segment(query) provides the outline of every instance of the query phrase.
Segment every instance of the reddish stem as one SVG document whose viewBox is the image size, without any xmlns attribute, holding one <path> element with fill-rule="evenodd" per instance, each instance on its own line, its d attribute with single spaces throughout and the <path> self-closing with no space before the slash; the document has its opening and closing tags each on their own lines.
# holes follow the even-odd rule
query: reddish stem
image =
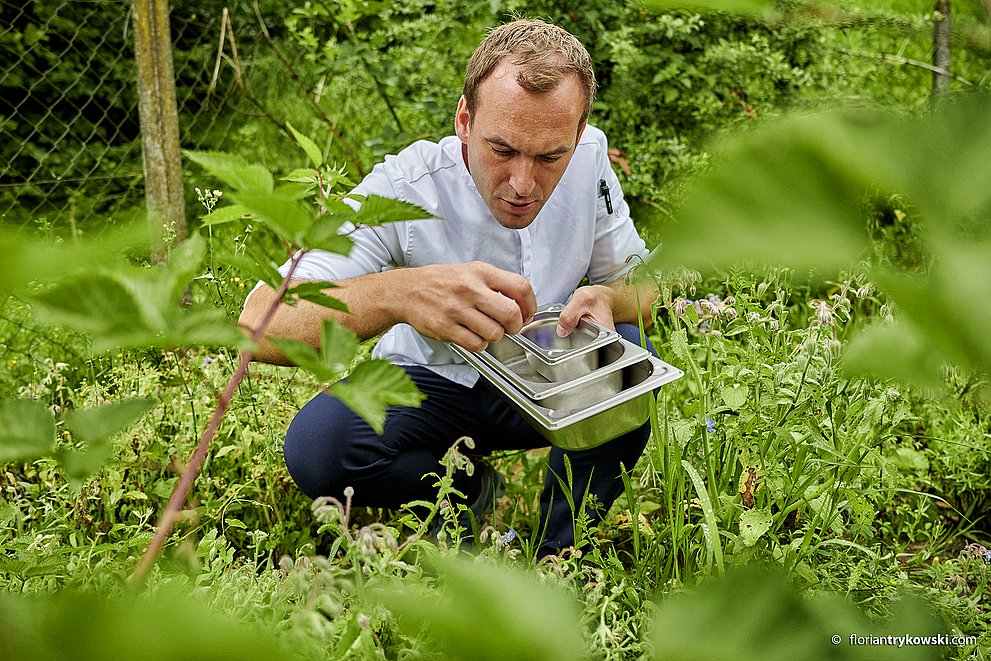
<svg viewBox="0 0 991 661">
<path fill-rule="evenodd" d="M 241 355 L 239 364 L 226 389 L 220 396 L 216 407 L 187 466 L 174 490 L 158 524 L 155 535 L 146 550 L 140 563 L 129 581 L 131 589 L 139 588 L 155 563 L 166 541 L 171 534 L 183 506 L 186 502 L 194 482 L 205 460 L 208 448 L 214 437 L 237 389 L 247 373 L 248 366 L 254 356 L 251 351 L 243 351 Z M 271 305 L 252 335 L 252 342 L 258 344 L 288 290 L 291 277 L 306 250 L 300 250 L 291 258 L 289 268 Z"/>
</svg>

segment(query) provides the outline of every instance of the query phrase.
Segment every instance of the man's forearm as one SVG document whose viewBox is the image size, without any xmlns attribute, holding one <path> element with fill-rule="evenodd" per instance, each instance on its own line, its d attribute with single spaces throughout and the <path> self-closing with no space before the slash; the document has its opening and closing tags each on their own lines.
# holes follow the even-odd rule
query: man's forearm
<svg viewBox="0 0 991 661">
<path fill-rule="evenodd" d="M 529 281 L 517 274 L 504 271 L 485 263 L 474 262 L 467 264 L 441 264 L 389 270 L 343 281 L 326 292 L 347 305 L 349 313 L 342 313 L 303 300 L 293 307 L 280 303 L 255 356 L 256 360 L 285 365 L 287 361 L 269 340 L 273 338 L 290 338 L 318 347 L 324 318 L 334 318 L 362 339 L 373 337 L 400 323 L 407 323 L 425 336 L 445 342 L 453 342 L 471 351 L 477 351 L 498 340 L 507 332 L 515 333 L 531 318 L 536 308 L 536 301 Z M 270 288 L 263 286 L 254 292 L 246 304 L 238 323 L 250 334 L 259 326 L 277 294 Z"/>
<path fill-rule="evenodd" d="M 344 313 L 307 301 L 299 301 L 293 307 L 281 302 L 266 329 L 254 357 L 258 361 L 279 364 L 289 363 L 270 340 L 274 338 L 286 338 L 303 342 L 318 348 L 324 319 L 332 318 L 351 330 L 361 339 L 372 337 L 390 328 L 396 322 L 389 295 L 397 290 L 404 275 L 396 271 L 384 271 L 337 283 L 338 287 L 326 290 L 327 294 L 345 303 L 350 312 Z M 254 333 L 276 296 L 276 291 L 263 284 L 249 298 L 239 319 L 239 324 L 248 335 Z M 293 281 L 297 284 L 304 281 Z"/>
</svg>

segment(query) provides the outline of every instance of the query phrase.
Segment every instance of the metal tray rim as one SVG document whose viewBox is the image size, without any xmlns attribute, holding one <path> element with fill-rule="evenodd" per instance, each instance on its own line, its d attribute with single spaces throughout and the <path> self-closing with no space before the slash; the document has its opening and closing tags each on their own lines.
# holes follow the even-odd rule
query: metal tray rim
<svg viewBox="0 0 991 661">
<path fill-rule="evenodd" d="M 653 368 L 651 376 L 635 386 L 622 391 L 594 405 L 577 410 L 559 411 L 541 406 L 523 394 L 483 360 L 474 355 L 464 357 L 472 365 L 501 392 L 524 410 L 528 417 L 549 431 L 556 431 L 622 404 L 678 379 L 684 375 L 683 371 L 649 354 L 647 357 Z"/>
</svg>

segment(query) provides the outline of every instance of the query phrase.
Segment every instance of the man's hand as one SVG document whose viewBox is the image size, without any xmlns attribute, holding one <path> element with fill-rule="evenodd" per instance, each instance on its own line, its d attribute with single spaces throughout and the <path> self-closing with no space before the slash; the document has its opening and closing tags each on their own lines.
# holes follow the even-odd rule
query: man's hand
<svg viewBox="0 0 991 661">
<path fill-rule="evenodd" d="M 579 287 L 560 314 L 556 333 L 561 337 L 566 337 L 573 331 L 583 316 L 589 317 L 603 327 L 615 329 L 615 323 L 638 323 L 639 318 L 643 319 L 645 328 L 652 323 L 650 307 L 657 294 L 653 284 L 627 285 L 620 280 L 606 285 L 594 285 Z"/>
<path fill-rule="evenodd" d="M 293 307 L 280 304 L 255 355 L 258 361 L 286 364 L 287 360 L 268 339 L 273 338 L 288 338 L 306 342 L 315 348 L 319 348 L 323 318 L 332 317 L 363 339 L 373 337 L 400 323 L 407 323 L 428 337 L 457 344 L 471 351 L 477 351 L 502 338 L 505 333 L 515 333 L 531 320 L 536 309 L 536 301 L 530 281 L 521 276 L 478 261 L 467 264 L 449 264 L 389 270 L 339 282 L 328 294 L 344 302 L 350 312 L 345 314 L 304 301 Z M 249 298 L 241 315 L 240 324 L 248 334 L 253 332 L 274 300 L 276 292 L 264 285 Z"/>
<path fill-rule="evenodd" d="M 409 324 L 422 334 L 441 341 L 452 342 L 471 351 L 482 351 L 488 344 L 498 341 L 507 333 L 516 333 L 531 320 L 536 310 L 536 300 L 530 282 L 522 276 L 502 270 L 482 262 L 474 262 L 469 264 L 435 265 L 406 270 L 409 276 L 396 318 Z"/>
<path fill-rule="evenodd" d="M 610 287 L 602 285 L 593 285 L 578 288 L 560 314 L 557 329 L 558 337 L 566 337 L 575 329 L 582 317 L 589 317 L 603 327 L 614 330 L 615 326 L 612 304 L 612 300 L 615 293 Z"/>
</svg>

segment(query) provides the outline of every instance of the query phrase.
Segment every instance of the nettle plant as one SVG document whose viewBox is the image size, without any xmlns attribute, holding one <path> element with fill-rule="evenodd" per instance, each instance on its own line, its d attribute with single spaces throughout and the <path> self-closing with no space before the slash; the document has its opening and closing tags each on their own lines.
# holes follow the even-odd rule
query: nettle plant
<svg viewBox="0 0 991 661">
<path fill-rule="evenodd" d="M 347 313 L 346 305 L 324 293 L 335 285 L 328 282 L 293 283 L 293 273 L 304 253 L 318 249 L 347 255 L 352 240 L 340 231 L 347 222 L 356 227 L 399 221 L 432 218 L 424 210 L 405 202 L 373 196 L 354 198 L 352 207 L 337 190 L 349 182 L 341 171 L 324 165 L 320 150 L 310 138 L 292 130 L 312 167 L 295 170 L 279 182 L 268 169 L 225 153 L 189 152 L 185 155 L 223 183 L 233 204 L 214 209 L 202 220 L 205 226 L 233 222 L 253 223 L 274 233 L 292 256 L 283 277 L 270 257 L 254 246 L 223 258 L 244 273 L 270 285 L 279 295 L 250 339 L 245 336 L 222 308 L 188 304 L 186 293 L 191 281 L 200 275 L 207 252 L 207 241 L 197 234 L 170 249 L 166 265 L 136 264 L 125 255 L 139 241 L 136 231 L 112 238 L 70 245 L 53 245 L 8 231 L 0 242 L 0 292 L 25 296 L 38 320 L 87 332 L 92 339 L 92 351 L 96 354 L 131 348 L 167 349 L 195 346 L 234 346 L 240 348 L 240 360 L 203 431 L 197 446 L 161 518 L 156 534 L 132 580 L 136 585 L 143 580 L 169 536 L 233 396 L 247 372 L 253 351 L 280 302 L 295 306 L 301 299 Z M 89 409 L 52 412 L 42 403 L 28 399 L 0 401 L 0 462 L 24 462 L 43 457 L 56 457 L 67 479 L 80 480 L 99 470 L 113 455 L 112 439 L 155 406 L 146 399 L 124 399 Z M 334 320 L 324 321 L 320 350 L 292 340 L 275 340 L 284 353 L 313 375 L 379 432 L 383 426 L 388 405 L 418 406 L 423 397 L 403 370 L 380 358 L 362 361 L 341 381 L 358 355 L 359 343 L 355 335 Z M 45 273 L 56 274 L 46 282 L 30 279 Z M 211 208 L 220 196 L 212 193 Z"/>
</svg>

